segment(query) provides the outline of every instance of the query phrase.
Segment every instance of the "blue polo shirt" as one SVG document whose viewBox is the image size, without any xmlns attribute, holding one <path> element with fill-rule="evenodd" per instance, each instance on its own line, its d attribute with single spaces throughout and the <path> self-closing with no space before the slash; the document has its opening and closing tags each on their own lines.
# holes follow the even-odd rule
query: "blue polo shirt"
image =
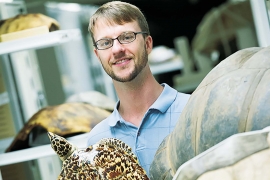
<svg viewBox="0 0 270 180">
<path fill-rule="evenodd" d="M 131 147 L 133 151 L 137 156 L 141 166 L 145 169 L 149 176 L 149 169 L 152 162 L 157 149 L 164 138 L 174 129 L 175 125 L 179 118 L 181 113 L 187 102 L 190 96 L 190 95 L 177 92 L 176 90 L 172 88 L 165 83 L 161 85 L 165 87 L 162 92 L 156 101 L 152 105 L 145 114 L 142 121 L 140 127 L 136 127 L 136 126 L 124 120 L 119 113 L 117 109 L 119 105 L 119 100 L 117 103 L 111 115 L 98 124 L 90 131 L 88 139 L 88 145 L 92 145 L 99 141 L 102 137 L 103 138 L 111 137 L 119 139 L 123 141 Z"/>
</svg>

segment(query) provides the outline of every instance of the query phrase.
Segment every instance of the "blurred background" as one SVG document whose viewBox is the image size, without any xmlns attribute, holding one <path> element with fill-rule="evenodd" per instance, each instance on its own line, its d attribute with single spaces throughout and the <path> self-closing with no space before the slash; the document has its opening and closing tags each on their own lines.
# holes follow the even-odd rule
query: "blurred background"
<svg viewBox="0 0 270 180">
<path fill-rule="evenodd" d="M 109 1 L 103 0 L 52 1 L 40 0 L 0 0 L 0 27 L 5 20 L 20 14 L 33 13 L 40 13 L 57 20 L 61 29 L 43 35 L 11 41 L 0 42 L 0 179 L 9 180 L 17 179 L 24 180 L 48 180 L 55 179 L 61 170 L 61 163 L 55 155 L 45 156 L 39 156 L 41 149 L 35 149 L 35 151 L 29 151 L 5 153 L 6 148 L 13 142 L 15 137 L 28 121 L 31 116 L 43 107 L 57 105 L 67 102 L 72 96 L 91 91 L 97 91 L 117 102 L 117 98 L 111 80 L 103 71 L 101 66 L 93 53 L 93 48 L 90 36 L 87 30 L 89 19 L 99 6 Z M 166 83 L 184 93 L 192 93 L 208 72 L 220 62 L 238 50 L 250 47 L 270 45 L 270 39 L 268 7 L 270 1 L 262 0 L 157 0 L 153 1 L 147 0 L 124 0 L 139 7 L 145 15 L 149 25 L 154 44 L 153 50 L 149 57 L 149 63 L 152 71 L 159 83 Z M 32 146 L 44 145 L 30 139 L 28 143 Z"/>
</svg>

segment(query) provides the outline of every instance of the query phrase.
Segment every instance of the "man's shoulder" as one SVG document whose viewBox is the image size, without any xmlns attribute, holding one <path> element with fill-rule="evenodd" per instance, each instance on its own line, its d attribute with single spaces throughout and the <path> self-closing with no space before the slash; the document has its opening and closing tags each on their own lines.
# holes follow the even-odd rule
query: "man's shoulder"
<svg viewBox="0 0 270 180">
<path fill-rule="evenodd" d="M 191 95 L 189 94 L 184 93 L 177 91 L 177 101 L 179 99 L 183 101 L 188 101 Z"/>
<path fill-rule="evenodd" d="M 106 137 L 111 137 L 111 129 L 109 125 L 109 117 L 111 116 L 107 117 L 107 118 L 103 120 L 95 126 L 94 127 L 89 133 L 88 138 L 88 143 L 86 144 L 90 145 L 95 143 L 101 139 L 101 138 Z"/>
<path fill-rule="evenodd" d="M 171 87 L 165 83 L 164 83 L 161 85 L 165 87 L 164 88 L 162 92 L 156 101 L 152 106 L 152 108 L 157 109 L 161 112 L 163 113 L 168 112 L 181 112 L 183 107 L 185 106 L 190 96 L 190 95 L 178 92 L 177 90 Z"/>
<path fill-rule="evenodd" d="M 174 101 L 171 106 L 171 109 L 173 109 L 177 111 L 180 111 L 178 110 L 182 111 L 186 105 L 190 97 L 190 94 L 180 93 L 182 92 L 177 92 L 177 95 Z"/>
<path fill-rule="evenodd" d="M 166 95 L 171 95 L 177 93 L 178 98 L 181 97 L 179 98 L 184 98 L 184 100 L 189 98 L 190 96 L 190 94 L 188 94 L 180 92 L 174 88 L 169 85 L 165 83 L 161 84 L 164 86 L 164 91 Z"/>
<path fill-rule="evenodd" d="M 109 116 L 100 122 L 95 126 L 94 127 L 91 131 L 90 133 L 95 133 L 105 131 L 107 131 L 105 130 L 109 128 L 109 120 L 111 116 L 112 115 Z"/>
</svg>

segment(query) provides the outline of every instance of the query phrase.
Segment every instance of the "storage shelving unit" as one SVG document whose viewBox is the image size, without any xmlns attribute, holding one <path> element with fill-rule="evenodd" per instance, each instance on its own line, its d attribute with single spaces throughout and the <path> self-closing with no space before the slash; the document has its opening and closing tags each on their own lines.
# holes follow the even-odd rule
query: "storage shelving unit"
<svg viewBox="0 0 270 180">
<path fill-rule="evenodd" d="M 56 155 L 52 148 L 50 144 L 46 145 L 44 145 L 30 148 L 22 150 L 12 152 L 1 154 L 0 155 L 0 170 L 2 165 L 3 166 L 18 163 L 33 160 L 41 158 L 50 156 L 54 156 Z M 86 145 L 87 139 L 86 141 L 87 135 L 88 134 L 82 134 L 80 135 L 74 136 L 70 138 L 67 138 L 69 142 L 73 143 L 74 144 L 79 148 L 86 148 L 87 144 Z"/>
<path fill-rule="evenodd" d="M 10 61 L 14 61 L 18 62 L 22 61 L 26 61 L 25 67 L 29 65 L 28 63 L 32 57 L 27 54 L 35 54 L 31 51 L 49 47 L 54 47 L 68 42 L 72 42 L 82 39 L 80 29 L 71 29 L 69 30 L 60 30 L 41 35 L 23 38 L 11 41 L 0 43 L 0 63 L 3 67 L 2 68 L 4 75 L 4 79 L 6 82 L 6 87 L 5 91 L 0 93 L 0 97 L 5 97 L 1 102 L 0 106 L 8 105 L 11 110 L 12 118 L 16 131 L 22 128 L 23 124 L 22 120 L 26 121 L 33 112 L 35 112 L 42 107 L 36 101 L 39 92 L 35 92 L 41 88 L 33 89 L 33 81 L 39 81 L 39 77 L 30 77 L 37 75 L 33 69 L 34 73 L 28 73 L 27 70 L 31 71 L 32 66 L 26 68 L 22 67 L 20 76 L 28 76 L 23 78 L 23 82 L 19 82 L 20 80 L 16 79 L 16 84 L 11 76 L 15 75 L 10 72 L 15 66 L 20 67 L 21 64 L 11 67 Z M 54 179 L 59 173 L 61 167 L 59 159 L 49 145 L 43 145 L 45 146 L 40 146 L 17 151 L 6 153 L 0 153 L 0 170 L 8 165 L 25 162 L 33 160 L 37 160 L 37 163 L 40 170 L 40 174 L 45 174 L 46 179 Z M 6 149 L 12 141 L 14 137 L 10 137 L 8 138 L 0 139 L 1 149 Z M 20 96 L 18 91 L 30 90 L 26 88 L 31 88 L 31 92 L 22 92 L 26 98 Z M 24 107 L 29 105 L 28 109 L 30 113 L 22 112 Z M 18 82 L 24 84 L 20 88 L 16 87 Z M 80 140 L 76 140 L 75 144 L 80 144 Z M 25 105 L 23 101 L 29 101 Z M 2 180 L 2 176 L 0 172 L 0 180 Z M 26 55 L 26 58 L 20 57 Z M 3 122 L 8 119 L 2 119 Z M 81 144 L 82 144 L 87 141 L 82 141 Z M 26 118 L 21 116 L 25 116 L 27 114 Z"/>
<path fill-rule="evenodd" d="M 0 55 L 7 54 L 15 52 L 24 50 L 37 49 L 43 48 L 51 46 L 55 46 L 69 41 L 81 39 L 81 34 L 79 29 L 72 29 L 70 30 L 60 30 L 48 33 L 48 34 L 41 35 L 30 37 L 20 39 L 12 41 L 4 42 L 0 43 Z"/>
</svg>

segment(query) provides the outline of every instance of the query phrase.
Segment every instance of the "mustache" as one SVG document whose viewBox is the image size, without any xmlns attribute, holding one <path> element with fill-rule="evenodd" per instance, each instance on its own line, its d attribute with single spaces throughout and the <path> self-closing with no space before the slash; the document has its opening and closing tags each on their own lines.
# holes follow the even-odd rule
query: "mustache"
<svg viewBox="0 0 270 180">
<path fill-rule="evenodd" d="M 126 58 L 126 56 L 125 52 L 119 52 L 121 53 L 116 53 L 118 54 L 114 55 L 114 60 L 117 60 L 122 58 Z"/>
</svg>

